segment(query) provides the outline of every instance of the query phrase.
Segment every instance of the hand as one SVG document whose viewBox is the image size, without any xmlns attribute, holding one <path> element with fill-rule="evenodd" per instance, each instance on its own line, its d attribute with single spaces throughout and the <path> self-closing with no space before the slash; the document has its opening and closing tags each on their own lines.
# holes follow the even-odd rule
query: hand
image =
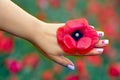
<svg viewBox="0 0 120 80">
<path fill-rule="evenodd" d="M 41 53 L 50 59 L 68 68 L 72 70 L 74 70 L 74 68 L 75 68 L 73 63 L 68 59 L 63 56 L 67 55 L 72 56 L 68 54 L 63 51 L 60 47 L 57 42 L 56 33 L 57 29 L 65 24 L 59 23 L 60 24 L 54 23 L 45 23 L 41 26 L 43 27 L 41 28 L 38 27 L 35 33 L 36 33 L 36 37 L 34 38 L 33 42 L 37 47 L 37 48 L 43 52 Z M 105 40 L 99 40 L 99 41 L 96 45 L 94 49 L 93 49 L 87 54 L 85 54 L 85 56 L 88 55 L 97 55 L 102 54 L 103 51 L 103 47 L 107 45 L 109 42 L 106 38 Z M 97 32 L 99 36 L 100 37 L 104 36 L 104 33 L 100 31 L 97 31 Z M 78 55 L 76 56 L 80 56 L 82 55 Z"/>
<path fill-rule="evenodd" d="M 68 54 L 63 51 L 59 46 L 57 42 L 56 36 L 56 32 L 58 28 L 64 25 L 65 24 L 55 24 L 45 23 L 41 21 L 40 21 L 31 15 L 26 12 L 18 6 L 11 1 L 7 0 L 0 0 L 0 6 L 1 10 L 0 15 L 0 29 L 5 31 L 22 38 L 30 41 L 37 46 L 39 50 L 41 50 L 44 55 L 50 59 L 54 61 L 71 69 L 74 70 L 74 64 L 68 59 L 63 56 L 68 55 Z M 105 44 L 108 44 L 108 40 L 100 40 L 96 45 L 94 49 L 90 51 L 87 55 L 97 55 L 102 53 L 103 51 L 103 47 L 107 45 Z M 103 36 L 104 33 L 102 32 L 98 32 L 98 35 Z"/>
</svg>

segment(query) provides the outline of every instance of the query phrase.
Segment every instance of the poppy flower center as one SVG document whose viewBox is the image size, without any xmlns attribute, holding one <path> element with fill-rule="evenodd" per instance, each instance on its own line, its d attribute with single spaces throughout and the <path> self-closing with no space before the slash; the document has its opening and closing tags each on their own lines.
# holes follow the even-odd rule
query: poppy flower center
<svg viewBox="0 0 120 80">
<path fill-rule="evenodd" d="M 83 37 L 83 34 L 78 30 L 77 30 L 71 34 L 72 38 L 76 41 L 80 40 L 79 39 Z"/>
</svg>

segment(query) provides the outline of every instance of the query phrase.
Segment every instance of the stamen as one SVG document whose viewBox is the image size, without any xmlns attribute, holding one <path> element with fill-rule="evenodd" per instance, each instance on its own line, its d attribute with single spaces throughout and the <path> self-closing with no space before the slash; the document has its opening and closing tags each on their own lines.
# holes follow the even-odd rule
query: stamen
<svg viewBox="0 0 120 80">
<path fill-rule="evenodd" d="M 72 38 L 77 41 L 82 37 L 83 37 L 83 34 L 78 30 L 77 30 L 71 34 Z"/>
</svg>

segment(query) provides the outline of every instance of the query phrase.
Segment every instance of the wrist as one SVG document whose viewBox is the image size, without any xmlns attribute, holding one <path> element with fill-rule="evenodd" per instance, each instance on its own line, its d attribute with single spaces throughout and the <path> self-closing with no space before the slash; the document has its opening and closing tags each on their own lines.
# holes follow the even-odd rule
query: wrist
<svg viewBox="0 0 120 80">
<path fill-rule="evenodd" d="M 30 34 L 32 34 L 28 36 L 28 40 L 32 42 L 37 42 L 35 41 L 39 38 L 37 37 L 42 37 L 42 36 L 44 32 L 44 27 L 46 24 L 47 23 L 37 20 L 39 21 L 35 21 L 33 24 L 33 26 L 31 26 Z"/>
</svg>

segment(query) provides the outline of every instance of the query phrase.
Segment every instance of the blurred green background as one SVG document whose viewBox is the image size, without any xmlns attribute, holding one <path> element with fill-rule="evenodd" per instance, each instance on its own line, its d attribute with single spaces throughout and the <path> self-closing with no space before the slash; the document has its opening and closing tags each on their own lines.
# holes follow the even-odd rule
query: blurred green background
<svg viewBox="0 0 120 80">
<path fill-rule="evenodd" d="M 120 53 L 119 55 L 120 49 L 120 39 L 119 35 L 120 29 L 119 31 L 120 25 L 120 0 L 11 0 L 23 9 L 32 15 L 43 21 L 48 22 L 57 22 L 61 23 L 62 22 L 66 22 L 67 20 L 79 18 L 86 18 L 89 22 L 89 24 L 95 26 L 96 30 L 101 30 L 105 32 L 105 37 L 103 38 L 107 38 L 110 40 L 110 44 L 106 47 L 104 52 L 103 55 L 96 56 L 92 56 L 68 57 L 70 59 L 74 62 L 76 66 L 76 70 L 72 71 L 53 62 L 42 55 L 41 54 L 32 44 L 20 38 L 16 37 L 4 32 L 1 34 L 8 37 L 14 42 L 10 43 L 6 43 L 6 45 L 11 44 L 11 46 L 8 46 L 13 50 L 7 52 L 1 51 L 0 56 L 0 80 L 120 80 Z M 21 70 L 15 73 L 10 71 L 10 69 L 17 70 L 16 67 L 18 68 L 21 64 L 23 66 Z M 8 68 L 11 66 L 9 65 L 14 65 L 13 68 Z M 14 64 L 10 63 L 15 60 Z M 31 57 L 31 55 L 33 56 L 35 57 Z M 23 64 L 20 63 L 24 63 L 24 66 Z M 5 62 L 7 61 L 8 63 Z M 11 62 L 9 63 L 10 60 Z"/>
</svg>

